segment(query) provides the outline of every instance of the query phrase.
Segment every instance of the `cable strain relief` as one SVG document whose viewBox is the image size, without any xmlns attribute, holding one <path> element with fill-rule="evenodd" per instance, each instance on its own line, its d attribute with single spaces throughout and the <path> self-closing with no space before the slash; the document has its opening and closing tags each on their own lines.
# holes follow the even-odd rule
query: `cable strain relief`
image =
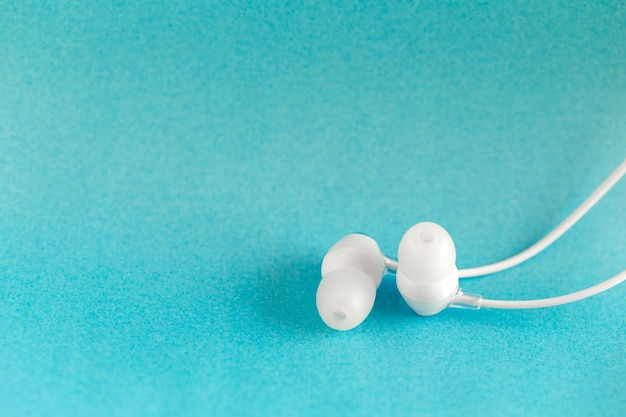
<svg viewBox="0 0 626 417">
<path fill-rule="evenodd" d="M 449 306 L 449 307 L 454 308 L 473 310 L 479 310 L 481 306 L 482 300 L 482 296 L 478 294 L 463 292 L 460 288 L 458 292 Z"/>
</svg>

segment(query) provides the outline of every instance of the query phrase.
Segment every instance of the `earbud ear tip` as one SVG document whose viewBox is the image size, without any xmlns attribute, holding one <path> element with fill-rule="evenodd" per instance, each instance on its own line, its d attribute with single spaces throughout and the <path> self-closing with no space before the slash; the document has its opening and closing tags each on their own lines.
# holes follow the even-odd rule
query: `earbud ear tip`
<svg viewBox="0 0 626 417">
<path fill-rule="evenodd" d="M 336 330 L 349 330 L 361 324 L 370 313 L 374 304 L 376 293 L 376 286 L 367 276 L 358 271 L 352 270 L 335 270 L 328 273 L 321 281 L 316 294 L 316 302 L 319 314 L 324 322 L 330 327 Z"/>
</svg>

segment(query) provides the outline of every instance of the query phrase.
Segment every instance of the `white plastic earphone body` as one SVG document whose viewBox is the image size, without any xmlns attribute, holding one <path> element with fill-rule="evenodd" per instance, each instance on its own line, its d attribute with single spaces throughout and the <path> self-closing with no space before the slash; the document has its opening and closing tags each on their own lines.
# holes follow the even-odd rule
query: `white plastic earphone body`
<svg viewBox="0 0 626 417">
<path fill-rule="evenodd" d="M 422 222 L 411 227 L 404 235 L 400 243 L 398 253 L 398 268 L 396 274 L 396 281 L 399 292 L 410 307 L 418 314 L 424 316 L 432 316 L 445 309 L 453 303 L 459 291 L 459 277 L 456 265 L 456 253 L 454 243 L 447 231 L 437 224 L 429 222 Z"/>
<path fill-rule="evenodd" d="M 553 230 L 536 243 L 518 254 L 504 260 L 486 265 L 457 271 L 455 246 L 449 234 L 439 225 L 427 222 L 417 224 L 407 231 L 401 241 L 398 252 L 398 261 L 384 256 L 373 239 L 361 234 L 348 235 L 332 247 L 324 258 L 322 265 L 322 279 L 317 290 L 316 301 L 319 314 L 329 327 L 339 330 L 348 330 L 357 326 L 369 315 L 375 301 L 376 291 L 386 271 L 396 272 L 397 286 L 402 297 L 415 312 L 424 316 L 432 316 L 449 307 L 477 310 L 483 307 L 501 309 L 529 309 L 549 307 L 575 302 L 601 293 L 626 281 L 626 269 L 606 280 L 587 288 L 567 294 L 549 298 L 525 300 L 504 300 L 484 299 L 479 295 L 462 291 L 459 286 L 459 279 L 491 274 L 513 267 L 535 256 L 559 238 L 592 208 L 626 173 L 626 158 L 593 193 L 571 214 Z"/>
<path fill-rule="evenodd" d="M 350 234 L 332 246 L 323 259 L 321 270 L 322 276 L 316 295 L 316 302 L 319 314 L 325 323 L 330 327 L 337 330 L 348 330 L 354 328 L 364 321 L 371 311 L 374 304 L 377 289 L 386 270 L 385 259 L 377 244 L 371 237 L 360 234 Z"/>
</svg>

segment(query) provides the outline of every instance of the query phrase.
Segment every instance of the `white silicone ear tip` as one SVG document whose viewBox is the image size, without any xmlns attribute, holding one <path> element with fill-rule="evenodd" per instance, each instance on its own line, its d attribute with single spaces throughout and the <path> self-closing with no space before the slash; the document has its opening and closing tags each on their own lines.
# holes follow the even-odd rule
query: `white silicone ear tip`
<svg viewBox="0 0 626 417">
<path fill-rule="evenodd" d="M 362 323 L 372 310 L 376 294 L 376 288 L 372 280 L 360 272 L 352 270 L 336 270 L 328 273 L 321 281 L 316 294 L 316 302 L 319 314 L 324 322 L 330 327 L 336 330 L 349 330 Z"/>
<path fill-rule="evenodd" d="M 430 281 L 437 281 L 443 276 L 447 275 L 455 267 L 456 257 L 455 247 L 452 239 L 446 230 L 434 223 L 428 222 L 423 222 L 415 225 L 408 230 L 403 237 L 400 243 L 398 252 L 398 258 L 399 266 L 407 276 L 418 279 L 423 283 Z"/>
</svg>

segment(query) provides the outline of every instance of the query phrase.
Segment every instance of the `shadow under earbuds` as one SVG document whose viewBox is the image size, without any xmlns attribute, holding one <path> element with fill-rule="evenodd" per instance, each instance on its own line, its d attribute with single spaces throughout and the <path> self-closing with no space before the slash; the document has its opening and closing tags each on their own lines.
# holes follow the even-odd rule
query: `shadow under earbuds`
<svg viewBox="0 0 626 417">
<path fill-rule="evenodd" d="M 365 320 L 370 320 L 374 321 L 383 319 L 384 320 L 416 315 L 409 307 L 402 298 L 396 286 L 395 275 L 391 274 L 386 274 L 383 279 L 377 291 L 376 300 L 370 316 Z"/>
<path fill-rule="evenodd" d="M 302 257 L 266 263 L 260 268 L 255 294 L 254 307 L 264 323 L 273 331 L 292 333 L 302 332 L 308 334 L 327 332 L 327 328 L 318 315 L 315 298 L 318 285 L 321 279 L 320 270 L 322 260 L 318 257 Z M 373 326 L 377 328 L 394 328 L 398 326 L 398 320 L 429 320 L 417 315 L 403 300 L 397 289 L 394 274 L 386 274 L 378 288 L 374 307 L 362 326 Z M 508 318 L 516 313 L 487 310 L 481 311 L 471 311 L 449 308 L 440 313 L 438 317 L 447 321 L 478 325 L 482 324 L 492 327 L 498 323 L 507 328 Z"/>
<path fill-rule="evenodd" d="M 317 288 L 320 281 L 321 257 L 302 257 L 270 262 L 260 267 L 257 277 L 253 307 L 262 318 L 261 322 L 267 326 L 268 331 L 286 334 L 302 333 L 308 336 L 325 333 L 329 330 L 319 317 L 315 301 Z M 380 329 L 396 329 L 400 322 L 419 324 L 420 320 L 432 320 L 432 318 L 419 317 L 403 300 L 397 289 L 394 274 L 386 274 L 378 288 L 375 303 L 370 314 L 361 326 Z M 526 312 L 491 310 L 470 311 L 461 309 L 448 308 L 436 316 L 440 321 L 465 325 L 505 329 L 512 327 L 535 327 L 538 321 L 546 320 L 545 314 Z"/>
<path fill-rule="evenodd" d="M 289 260 L 282 260 L 269 263 L 261 267 L 256 294 L 255 307 L 260 315 L 269 323 L 269 327 L 284 331 L 314 333 L 326 332 L 328 329 L 319 316 L 316 305 L 316 292 L 321 279 L 321 257 L 300 257 Z M 377 327 L 391 327 L 395 325 L 394 321 L 401 317 L 411 317 L 416 315 L 406 304 L 400 295 L 396 287 L 395 278 L 392 274 L 386 274 L 378 288 L 374 306 L 370 314 L 362 325 L 373 324 Z"/>
<path fill-rule="evenodd" d="M 259 274 L 256 304 L 258 311 L 270 324 L 270 328 L 286 331 L 303 331 L 308 333 L 325 331 L 325 327 L 317 312 L 315 297 L 320 278 L 321 258 L 315 257 L 301 257 L 296 259 L 276 261 L 263 266 Z"/>
</svg>

